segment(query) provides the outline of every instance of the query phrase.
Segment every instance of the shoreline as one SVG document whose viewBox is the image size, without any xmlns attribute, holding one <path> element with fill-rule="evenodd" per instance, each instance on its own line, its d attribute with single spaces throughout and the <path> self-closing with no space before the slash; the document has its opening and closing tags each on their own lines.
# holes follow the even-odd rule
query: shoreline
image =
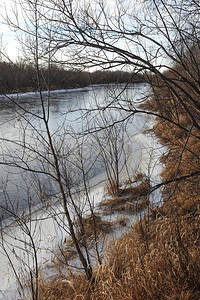
<svg viewBox="0 0 200 300">
<path fill-rule="evenodd" d="M 36 228 L 40 227 L 40 234 L 39 239 L 43 243 L 37 247 L 42 248 L 39 258 L 41 264 L 44 259 L 47 259 L 47 255 L 46 250 L 54 247 L 58 241 L 59 243 L 65 234 L 61 231 L 57 232 L 55 225 L 55 221 L 52 220 L 52 215 L 47 220 L 48 212 L 38 207 L 32 213 L 32 218 L 35 217 L 35 221 L 32 222 L 34 228 L 34 222 L 36 222 Z M 95 203 L 96 205 L 102 201 L 105 196 L 104 183 L 106 182 L 105 173 L 101 174 L 101 175 L 94 178 L 90 180 L 90 195 L 91 199 L 95 199 Z M 138 143 L 139 141 L 141 146 L 139 151 L 142 159 L 147 161 L 145 165 L 144 163 L 142 168 L 145 169 L 149 164 L 148 160 L 152 160 L 151 155 L 145 147 L 149 146 L 152 150 L 152 144 L 147 144 L 150 143 L 155 142 L 154 147 L 157 147 L 158 141 L 151 135 L 147 136 L 142 133 L 137 135 Z M 54 210 L 58 213 L 62 213 L 62 206 L 59 204 L 54 204 Z M 132 148 L 130 160 L 129 164 L 131 164 L 131 166 L 134 161 L 134 157 L 133 153 L 135 153 L 135 149 Z M 8 294 L 10 288 L 8 285 L 7 287 L 5 282 L 4 287 L 4 291 L 8 290 Z M 12 226 L 17 230 L 14 225 L 17 222 L 13 221 Z M 151 169 L 156 173 L 161 166 L 156 170 Z M 55 198 L 54 196 L 50 202 L 51 204 Z M 9 282 L 9 274 L 7 280 Z M 56 198 L 57 199 L 59 198 L 59 194 Z M 4 283 L 6 280 L 4 276 Z M 160 149 L 158 155 L 160 155 Z"/>
<path fill-rule="evenodd" d="M 49 91 L 45 90 L 42 91 L 42 95 L 45 95 L 43 96 L 50 94 L 50 95 L 66 93 L 81 92 L 89 91 L 90 90 L 94 88 L 109 87 L 115 86 L 119 87 L 126 86 L 126 88 L 133 87 L 135 86 L 136 87 L 141 85 L 146 86 L 148 86 L 148 84 L 144 82 L 139 83 L 137 82 L 135 83 L 126 83 L 122 83 L 94 84 L 88 85 L 84 87 L 69 88 L 65 88 L 55 89 Z M 25 98 L 28 96 L 33 96 L 38 97 L 40 92 L 36 91 L 19 92 L 21 91 L 18 92 L 8 93 L 4 93 L 0 94 L 0 101 L 8 99 L 16 98 L 21 99 Z"/>
</svg>

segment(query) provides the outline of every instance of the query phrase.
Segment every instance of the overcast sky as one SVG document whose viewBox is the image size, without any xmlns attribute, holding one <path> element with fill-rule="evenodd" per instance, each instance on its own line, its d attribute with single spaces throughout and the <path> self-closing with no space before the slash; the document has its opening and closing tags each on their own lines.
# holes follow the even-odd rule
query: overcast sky
<svg viewBox="0 0 200 300">
<path fill-rule="evenodd" d="M 13 3 L 16 0 L 0 0 L 0 37 L 2 41 L 2 46 L 0 43 L 0 50 L 6 53 L 12 60 L 16 60 L 21 57 L 20 56 L 20 46 L 17 41 L 17 37 L 16 32 L 14 32 L 6 25 L 6 21 L 4 20 L 6 17 L 6 10 L 8 15 L 13 21 L 14 19 L 12 16 L 14 8 Z M 143 8 L 143 7 L 140 2 L 140 0 L 138 0 L 134 3 L 137 3 L 137 11 L 134 10 L 134 13 L 136 13 L 136 15 L 142 14 Z M 20 23 L 21 21 L 23 25 L 23 15 L 21 11 L 20 13 L 20 6 L 19 5 L 17 12 L 19 17 Z M 109 3 L 109 7 L 114 5 L 113 4 L 113 0 L 109 0 L 108 3 Z M 123 5 L 124 5 L 130 1 L 128 0 L 124 0 Z M 147 45 L 150 49 L 151 45 L 149 40 Z M 136 53 L 137 49 L 138 48 L 133 48 L 133 49 Z M 142 44 L 143 48 L 146 45 Z M 125 25 L 129 26 L 129 24 L 125 24 Z M 128 6 L 128 8 L 130 7 L 132 6 Z M 142 50 L 144 49 L 139 48 Z M 119 45 L 119 40 L 118 43 Z M 135 43 L 134 46 L 135 47 Z"/>
<path fill-rule="evenodd" d="M 6 10 L 9 15 L 11 15 L 12 7 L 12 0 L 8 0 L 4 1 L 5 0 L 0 0 L 0 35 L 3 45 L 1 45 L 1 51 L 5 52 L 10 58 L 15 60 L 16 59 L 18 58 L 19 50 L 19 46 L 17 42 L 16 34 L 13 32 L 11 30 L 5 23 L 4 17 L 5 19 L 6 15 Z"/>
</svg>

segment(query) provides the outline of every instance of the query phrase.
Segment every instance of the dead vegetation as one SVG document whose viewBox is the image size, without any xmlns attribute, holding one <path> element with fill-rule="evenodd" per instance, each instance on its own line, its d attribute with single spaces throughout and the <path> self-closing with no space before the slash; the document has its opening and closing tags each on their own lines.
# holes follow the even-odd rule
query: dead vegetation
<svg viewBox="0 0 200 300">
<path fill-rule="evenodd" d="M 95 214 L 84 217 L 82 217 L 81 225 L 83 230 L 80 230 L 79 226 L 80 224 L 81 223 L 77 222 L 77 230 L 76 235 L 80 245 L 85 246 L 86 242 L 89 248 L 93 247 L 97 239 L 100 240 L 101 238 L 106 236 L 107 234 L 112 232 L 115 228 L 116 224 L 110 221 L 103 220 L 101 219 L 103 218 L 96 214 Z M 77 258 L 77 253 L 75 249 L 74 244 L 71 238 L 70 237 L 66 239 L 65 239 L 63 243 L 58 246 L 54 251 L 54 254 L 52 260 L 53 265 L 59 270 L 59 269 L 63 267 L 63 265 L 68 265 L 71 260 Z"/>
<path fill-rule="evenodd" d="M 123 212 L 125 211 L 130 214 L 139 212 L 145 208 L 149 205 L 149 198 L 148 198 L 150 190 L 150 185 L 149 180 L 143 177 L 139 177 L 138 181 L 143 178 L 143 181 L 135 186 L 130 186 L 132 185 L 128 184 L 127 187 L 120 188 L 120 192 L 118 197 L 114 195 L 110 197 L 103 200 L 99 205 L 100 208 L 103 209 L 104 213 L 109 214 L 111 214 L 117 212 Z M 134 181 L 134 183 L 137 183 L 137 181 Z"/>
<path fill-rule="evenodd" d="M 144 215 L 143 219 L 133 226 L 129 232 L 118 240 L 109 245 L 104 256 L 104 261 L 101 266 L 97 266 L 94 272 L 94 283 L 89 282 L 84 275 L 69 275 L 70 282 L 44 282 L 40 288 L 40 299 L 56 300 L 61 299 L 80 299 L 103 300 L 112 299 L 116 300 L 145 299 L 195 300 L 200 299 L 200 209 L 200 182 L 198 172 L 200 168 L 200 144 L 197 129 L 193 129 L 188 133 L 184 128 L 190 128 L 191 120 L 180 106 L 171 99 L 165 86 L 161 82 L 156 92 L 160 92 L 165 100 L 161 103 L 154 98 L 150 103 L 148 108 L 170 117 L 175 122 L 183 127 L 158 119 L 154 131 L 164 145 L 168 146 L 169 152 L 162 160 L 166 166 L 162 174 L 163 181 L 172 180 L 170 184 L 166 185 L 163 192 L 164 204 L 160 207 L 151 207 Z M 135 205 L 141 201 L 147 201 L 145 205 L 148 205 L 148 195 L 150 186 L 148 181 L 144 180 L 136 186 L 123 189 L 120 196 L 107 199 L 102 202 L 100 207 L 110 212 L 124 210 L 128 204 Z M 197 172 L 195 176 L 184 178 L 186 175 Z M 183 179 L 175 180 L 182 177 Z"/>
<path fill-rule="evenodd" d="M 109 246 L 106 253 L 106 259 L 103 265 L 95 269 L 95 282 L 91 285 L 84 275 L 69 275 L 68 281 L 59 279 L 55 282 L 48 282 L 42 285 L 40 289 L 40 299 L 49 299 L 53 300 L 64 299 L 129 299 L 199 299 L 200 295 L 199 287 L 200 283 L 199 271 L 200 265 L 199 257 L 200 253 L 199 222 L 199 211 L 193 218 L 189 215 L 182 218 L 172 220 L 169 215 L 162 218 L 153 219 L 146 217 L 136 225 L 132 229 L 129 233 Z"/>
<path fill-rule="evenodd" d="M 94 215 L 90 215 L 84 218 L 82 218 L 82 222 L 84 229 L 84 235 L 83 237 L 79 231 L 78 233 L 79 239 L 89 238 L 87 239 L 93 239 L 94 235 L 94 229 L 98 236 L 102 235 L 104 233 L 106 234 L 112 231 L 113 229 L 114 224 L 111 222 L 103 220 L 102 221 L 102 217 L 96 214 L 92 214 Z"/>
</svg>

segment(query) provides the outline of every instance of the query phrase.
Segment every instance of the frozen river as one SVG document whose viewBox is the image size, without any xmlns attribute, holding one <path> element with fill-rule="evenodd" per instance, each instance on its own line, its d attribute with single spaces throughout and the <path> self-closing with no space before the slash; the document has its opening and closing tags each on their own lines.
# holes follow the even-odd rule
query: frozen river
<svg viewBox="0 0 200 300">
<path fill-rule="evenodd" d="M 49 162 L 53 164 L 51 155 L 49 153 L 46 130 L 42 118 L 43 114 L 40 99 L 38 93 L 28 93 L 26 94 L 12 95 L 7 97 L 3 96 L 0 97 L 0 178 L 0 205 L 6 209 L 0 211 L 0 216 L 8 217 L 6 210 L 10 209 L 18 213 L 26 208 L 29 204 L 28 197 L 34 203 L 41 201 L 41 193 L 47 197 L 58 194 L 58 189 L 57 185 L 52 178 L 53 172 Z M 147 92 L 148 87 L 142 84 L 129 86 L 124 90 L 125 85 L 110 85 L 92 86 L 80 89 L 53 91 L 48 98 L 47 93 L 43 93 L 45 113 L 48 120 L 49 130 L 59 156 L 66 156 L 70 153 L 71 157 L 77 155 L 76 145 L 82 143 L 82 150 L 83 156 L 87 164 L 86 168 L 90 170 L 88 174 L 90 179 L 101 175 L 105 170 L 103 165 L 97 157 L 98 148 L 85 133 L 87 130 L 94 131 L 94 128 L 98 129 L 118 121 L 128 116 L 136 103 L 144 99 Z M 136 115 L 131 117 L 125 130 L 118 133 L 125 136 L 133 137 L 145 129 L 149 120 L 146 115 Z M 100 107 L 107 107 L 108 113 L 104 114 L 100 113 Z M 76 174 L 74 174 L 72 184 L 78 184 Z M 136 165 L 138 165 L 137 156 L 135 152 Z M 121 108 L 117 114 L 116 106 Z M 115 139 L 116 131 L 111 138 Z M 137 141 L 136 148 L 139 147 Z M 87 112 L 92 109 L 92 112 Z"/>
<path fill-rule="evenodd" d="M 0 299 L 16 299 L 16 277 L 10 267 L 9 258 L 22 279 L 24 271 L 29 272 L 29 266 L 35 266 L 35 260 L 30 240 L 29 231 L 36 247 L 38 263 L 48 264 L 54 247 L 65 239 L 67 230 L 65 223 L 62 219 L 63 213 L 62 207 L 59 203 L 59 191 L 55 177 L 55 170 L 47 136 L 39 95 L 34 93 L 0 97 L 1 160 L 0 181 L 1 217 L 4 217 L 3 225 L 10 223 L 1 230 L 2 238 L 0 244 Z M 133 114 L 135 105 L 145 100 L 148 90 L 148 86 L 142 85 L 131 85 L 124 90 L 125 85 L 93 86 L 81 89 L 56 91 L 51 92 L 49 97 L 44 91 L 43 95 L 45 112 L 49 130 L 63 176 L 67 174 L 68 183 L 76 195 L 76 201 L 82 201 L 86 195 L 79 193 L 83 182 L 82 169 L 90 185 L 90 198 L 94 201 L 94 205 L 101 201 L 105 191 L 102 183 L 106 178 L 106 169 L 102 151 L 110 162 L 110 171 L 113 167 L 113 154 L 119 154 L 119 171 L 122 181 L 125 173 L 131 176 L 138 172 L 144 172 L 153 181 L 158 179 L 160 170 L 159 158 L 163 151 L 153 135 L 143 135 L 142 132 L 152 126 L 152 121 L 150 117 L 144 114 Z M 26 225 L 22 224 L 23 217 L 28 216 Z M 61 226 L 56 223 L 57 217 Z M 157 197 L 154 193 L 151 197 Z"/>
</svg>

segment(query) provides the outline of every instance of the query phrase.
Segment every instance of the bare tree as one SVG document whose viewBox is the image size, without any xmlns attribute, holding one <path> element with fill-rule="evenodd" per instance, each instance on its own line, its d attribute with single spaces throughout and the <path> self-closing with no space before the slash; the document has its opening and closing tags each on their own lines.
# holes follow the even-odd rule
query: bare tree
<svg viewBox="0 0 200 300">
<path fill-rule="evenodd" d="M 171 1 L 170 3 L 151 1 L 142 1 L 138 3 L 129 3 L 129 1 L 117 1 L 110 3 L 99 1 L 86 1 L 84 4 L 77 1 L 60 1 L 48 0 L 41 3 L 38 0 L 38 6 L 40 9 L 40 17 L 53 24 L 53 36 L 50 49 L 52 53 L 57 53 L 57 57 L 62 57 L 66 60 L 70 61 L 71 65 L 79 67 L 101 67 L 106 69 L 116 67 L 130 68 L 131 70 L 146 74 L 152 74 L 156 77 L 162 80 L 171 93 L 172 97 L 176 99 L 186 112 L 191 120 L 193 126 L 199 130 L 199 125 L 194 111 L 199 110 L 199 105 L 194 96 L 188 92 L 188 87 L 193 91 L 193 95 L 198 95 L 198 55 L 196 55 L 198 48 L 198 32 L 197 19 L 199 8 L 198 3 L 192 0 L 188 2 L 178 1 Z M 174 117 L 173 119 L 168 116 L 161 113 L 160 117 L 164 118 L 176 125 L 181 126 L 173 110 Z M 49 40 L 48 31 L 44 30 L 45 33 L 41 33 L 41 37 L 44 42 Z M 134 107 L 130 107 L 130 114 L 141 112 Z M 179 95 L 183 92 L 189 101 L 189 103 L 183 100 Z M 179 65 L 181 69 L 173 69 L 172 68 L 173 63 Z M 162 70 L 169 70 L 172 76 L 169 76 Z M 48 11 L 52 12 L 52 7 L 54 12 L 53 19 Z M 188 132 L 191 130 L 182 126 L 184 131 Z M 185 72 L 185 76 L 180 72 L 182 68 Z M 191 61 L 195 68 L 191 68 Z M 178 77 L 182 79 L 177 81 Z M 194 110 L 190 108 L 194 106 Z"/>
<path fill-rule="evenodd" d="M 70 161 L 70 154 L 78 147 L 83 147 L 75 144 L 71 149 L 66 145 L 70 136 L 67 132 L 63 123 L 56 131 L 51 129 L 50 124 L 50 102 L 51 100 L 49 86 L 50 78 L 46 79 L 45 86 L 41 85 L 44 80 L 42 71 L 43 63 L 49 69 L 52 62 L 52 55 L 49 50 L 51 46 L 51 40 L 44 46 L 40 36 L 44 21 L 40 19 L 41 15 L 38 9 L 38 1 L 28 1 L 21 6 L 23 15 L 26 16 L 24 28 L 20 27 L 18 16 L 16 13 L 16 24 L 12 23 L 8 17 L 7 22 L 15 28 L 21 29 L 25 36 L 25 40 L 21 40 L 22 45 L 28 56 L 29 60 L 33 62 L 37 79 L 37 100 L 40 104 L 40 111 L 39 113 L 27 108 L 17 97 L 5 96 L 7 101 L 10 102 L 17 116 L 19 135 L 14 138 L 2 137 L 1 140 L 2 145 L 1 164 L 6 166 L 13 170 L 21 170 L 30 174 L 40 176 L 38 180 L 39 184 L 41 176 L 49 178 L 57 188 L 57 193 L 59 190 L 62 201 L 63 211 L 67 222 L 67 226 L 64 225 L 72 240 L 82 266 L 89 280 L 93 278 L 91 260 L 86 239 L 81 239 L 76 228 L 78 219 L 78 228 L 82 237 L 85 235 L 85 230 L 83 220 L 84 203 L 78 204 L 73 193 L 73 188 L 76 183 L 73 175 L 68 171 L 74 162 Z M 32 295 L 33 299 L 38 299 L 38 275 L 37 252 L 35 245 L 34 236 L 27 223 L 21 216 L 26 213 L 21 211 L 16 211 L 16 207 L 11 207 L 11 211 L 19 226 L 27 234 L 31 241 L 30 245 L 34 253 L 36 272 L 30 274 L 35 278 L 30 282 L 34 282 L 34 286 L 32 286 Z M 78 183 L 83 182 L 83 187 L 86 192 L 86 201 L 93 216 L 93 206 L 88 195 L 88 183 L 86 179 L 86 171 L 81 160 L 79 166 L 81 173 L 82 181 L 80 178 Z M 6 231 L 2 230 L 2 247 L 7 256 L 9 256 L 5 245 Z M 3 209 L 9 214 L 9 208 L 6 204 Z M 99 262 L 100 260 L 96 240 L 96 250 Z M 40 195 L 46 195 L 42 188 L 40 188 Z M 13 269 L 18 279 L 17 271 L 13 265 Z M 50 23 L 49 30 L 53 34 L 51 25 Z M 44 94 L 42 91 L 45 88 L 48 92 Z M 33 138 L 35 141 L 34 145 L 32 142 Z M 55 217 L 53 210 L 52 217 Z M 23 244 L 23 240 L 18 241 Z M 19 278 L 21 288 L 22 284 Z M 28 252 L 30 250 L 24 249 Z"/>
<path fill-rule="evenodd" d="M 169 127 L 174 126 L 182 131 L 185 135 L 198 140 L 200 127 L 199 122 L 199 31 L 198 21 L 199 5 L 196 1 L 141 1 L 136 3 L 127 1 L 116 1 L 108 3 L 107 1 L 86 1 L 82 3 L 75 1 L 46 0 L 40 7 L 41 17 L 54 24 L 53 30 L 54 34 L 50 52 L 56 53 L 57 57 L 70 61 L 71 65 L 82 68 L 97 67 L 106 69 L 115 68 L 125 68 L 144 74 L 147 81 L 151 86 L 157 106 L 157 111 L 147 111 L 131 102 L 119 105 L 117 97 L 100 109 L 107 109 L 114 108 L 128 113 L 125 118 L 121 118 L 122 122 L 128 118 L 132 118 L 135 114 L 141 113 L 156 116 L 167 123 Z M 180 110 L 184 112 L 185 116 L 189 121 L 186 125 L 180 117 Z M 47 14 L 47 10 L 51 11 L 52 6 L 54 10 L 54 18 Z M 44 41 L 49 39 L 47 31 L 41 36 Z M 182 144 L 185 153 L 187 147 Z M 166 106 L 166 99 L 170 100 Z M 197 169 L 195 175 L 200 174 Z M 163 85 L 166 89 L 163 94 Z"/>
<path fill-rule="evenodd" d="M 130 153 L 128 153 L 128 147 L 124 145 L 128 142 L 128 136 L 126 132 L 126 125 L 122 122 L 117 123 L 117 118 L 113 116 L 111 112 L 109 111 L 104 112 L 100 111 L 98 115 L 95 119 L 95 123 L 92 127 L 95 132 L 95 127 L 97 132 L 93 134 L 96 142 L 96 150 L 99 154 L 100 159 L 103 163 L 103 169 L 105 169 L 107 180 L 108 178 L 108 190 L 111 194 L 119 196 L 120 192 L 120 185 L 123 179 L 130 177 L 128 168 L 127 163 Z M 121 174 L 126 168 L 127 174 Z M 99 132 L 98 128 L 103 128 Z M 95 142 L 93 146 L 94 148 Z M 108 125 L 111 124 L 111 126 Z"/>
<path fill-rule="evenodd" d="M 110 181 L 114 181 L 119 190 L 120 157 L 124 151 L 123 138 L 119 149 L 118 124 L 123 123 L 137 114 L 146 114 L 158 117 L 170 126 L 174 126 L 182 131 L 185 135 L 185 143 L 175 141 L 175 145 L 181 147 L 182 151 L 173 176 L 164 183 L 178 182 L 200 174 L 198 166 L 194 171 L 182 176 L 179 172 L 180 162 L 185 152 L 189 152 L 197 156 L 194 150 L 187 147 L 189 138 L 199 141 L 200 137 L 199 68 L 199 27 L 198 23 L 199 5 L 195 0 L 185 1 L 180 0 L 164 1 L 140 1 L 136 3 L 128 1 L 91 1 L 61 0 L 27 0 L 19 3 L 26 21 L 22 24 L 17 15 L 15 21 L 8 16 L 7 21 L 10 26 L 24 35 L 21 44 L 28 55 L 28 59 L 33 58 L 37 79 L 38 98 L 40 102 L 42 113 L 38 114 L 29 111 L 13 98 L 8 99 L 16 105 L 18 116 L 25 121 L 30 130 L 28 135 L 24 134 L 22 140 L 11 141 L 3 138 L 3 142 L 15 144 L 21 150 L 13 154 L 8 151 L 7 160 L 3 164 L 37 174 L 42 174 L 52 179 L 58 185 L 61 196 L 63 208 L 68 224 L 68 228 L 80 260 L 88 278 L 92 279 L 93 273 L 87 243 L 84 239 L 80 241 L 75 230 L 76 226 L 71 214 L 71 206 L 79 221 L 79 231 L 84 237 L 83 210 L 74 200 L 72 193 L 72 180 L 67 168 L 71 164 L 69 152 L 66 157 L 66 139 L 70 137 L 61 128 L 56 132 L 52 132 L 50 125 L 50 100 L 49 79 L 43 87 L 41 78 L 43 78 L 42 69 L 43 64 L 50 68 L 52 63 L 66 64 L 75 68 L 101 68 L 105 69 L 118 68 L 128 69 L 135 73 L 143 74 L 152 89 L 157 108 L 156 112 L 147 110 L 135 105 L 132 101 L 119 101 L 119 94 L 103 106 L 95 108 L 98 114 L 111 110 L 121 111 L 120 121 L 112 120 L 110 125 L 104 120 L 103 129 L 108 142 L 105 148 L 101 136 L 96 135 L 96 139 L 102 150 L 102 155 Z M 83 184 L 91 211 L 94 217 L 93 209 L 88 194 L 87 176 L 80 147 L 79 149 L 80 159 L 75 163 L 83 177 Z M 30 138 L 34 134 L 37 140 L 37 146 L 31 145 Z M 180 116 L 181 110 L 189 121 L 184 123 Z M 48 91 L 46 99 L 42 91 L 45 87 Z M 31 162 L 37 159 L 38 164 L 33 168 Z M 98 263 L 102 262 L 97 248 Z M 94 133 L 100 129 L 94 128 Z M 164 105 L 168 101 L 169 105 Z"/>
</svg>

